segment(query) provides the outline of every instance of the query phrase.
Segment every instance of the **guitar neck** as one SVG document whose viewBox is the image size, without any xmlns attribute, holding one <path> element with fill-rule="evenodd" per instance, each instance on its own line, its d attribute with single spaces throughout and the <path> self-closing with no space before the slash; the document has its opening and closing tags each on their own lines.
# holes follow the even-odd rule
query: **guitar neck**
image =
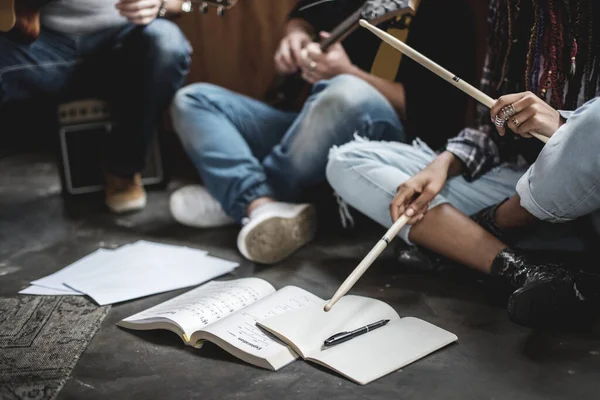
<svg viewBox="0 0 600 400">
<path fill-rule="evenodd" d="M 341 40 L 359 26 L 359 22 L 362 16 L 363 7 L 362 6 L 340 24 L 331 32 L 329 37 L 321 40 L 320 45 L 321 49 L 323 52 L 327 51 L 330 46 Z"/>
</svg>

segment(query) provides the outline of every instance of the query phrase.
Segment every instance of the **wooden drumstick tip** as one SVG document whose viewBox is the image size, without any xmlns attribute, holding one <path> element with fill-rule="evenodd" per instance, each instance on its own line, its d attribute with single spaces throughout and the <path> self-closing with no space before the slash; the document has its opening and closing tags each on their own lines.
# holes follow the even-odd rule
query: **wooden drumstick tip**
<svg viewBox="0 0 600 400">
<path fill-rule="evenodd" d="M 325 304 L 324 309 L 325 312 L 329 312 L 333 306 L 334 305 L 330 303 L 326 303 L 328 304 Z"/>
<path fill-rule="evenodd" d="M 366 27 L 370 25 L 365 19 L 361 19 L 360 18 L 359 23 L 362 27 Z"/>
</svg>

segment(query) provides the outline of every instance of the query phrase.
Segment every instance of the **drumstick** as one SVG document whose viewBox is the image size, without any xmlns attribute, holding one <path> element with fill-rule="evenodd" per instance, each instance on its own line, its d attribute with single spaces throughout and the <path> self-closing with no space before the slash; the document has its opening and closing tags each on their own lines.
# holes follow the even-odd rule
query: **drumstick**
<svg viewBox="0 0 600 400">
<path fill-rule="evenodd" d="M 359 25 L 367 29 L 394 48 L 401 52 L 421 65 L 461 90 L 465 93 L 486 106 L 490 108 L 494 105 L 496 101 L 487 95 L 434 62 L 421 54 L 393 36 L 374 26 L 362 18 Z M 549 138 L 534 132 L 530 132 L 530 134 L 546 144 Z"/>
<path fill-rule="evenodd" d="M 328 312 L 333 306 L 340 299 L 349 291 L 356 282 L 366 271 L 399 232 L 406 224 L 410 218 L 403 214 L 389 229 L 385 234 L 372 249 L 342 284 L 331 299 L 324 307 L 324 311 Z"/>
</svg>

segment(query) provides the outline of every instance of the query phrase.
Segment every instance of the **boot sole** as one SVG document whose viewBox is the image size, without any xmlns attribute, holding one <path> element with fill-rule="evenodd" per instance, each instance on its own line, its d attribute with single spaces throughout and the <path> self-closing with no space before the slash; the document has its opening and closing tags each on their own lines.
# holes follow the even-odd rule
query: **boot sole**
<svg viewBox="0 0 600 400">
<path fill-rule="evenodd" d="M 315 208 L 310 206 L 300 211 L 297 215 L 289 218 L 281 217 L 274 217 L 266 219 L 259 223 L 249 231 L 245 238 L 245 248 L 247 252 L 247 257 L 252 261 L 263 264 L 275 264 L 290 256 L 300 248 L 314 239 L 317 229 L 317 220 Z"/>
</svg>

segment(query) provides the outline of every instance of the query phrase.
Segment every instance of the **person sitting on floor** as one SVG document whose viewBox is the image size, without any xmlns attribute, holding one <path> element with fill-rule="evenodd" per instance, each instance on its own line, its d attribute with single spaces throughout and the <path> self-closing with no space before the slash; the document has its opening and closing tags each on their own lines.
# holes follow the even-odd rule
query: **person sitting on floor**
<svg viewBox="0 0 600 400">
<path fill-rule="evenodd" d="M 353 142 L 332 151 L 327 168 L 328 181 L 346 202 L 382 225 L 389 226 L 405 213 L 411 219 L 399 236 L 403 239 L 484 273 L 499 277 L 511 285 L 513 292 L 508 301 L 508 316 L 516 323 L 528 326 L 544 326 L 551 323 L 563 324 L 569 316 L 579 314 L 597 299 L 600 288 L 600 277 L 592 272 L 573 269 L 541 254 L 517 248 L 516 243 L 542 221 L 561 223 L 592 215 L 600 208 L 599 176 L 600 166 L 597 150 L 600 146 L 600 101 L 597 97 L 600 71 L 599 6 L 594 0 L 546 1 L 493 0 L 490 7 L 491 34 L 482 84 L 483 91 L 498 99 L 491 111 L 481 107 L 481 124 L 476 128 L 468 128 L 449 140 L 444 152 L 435 153 L 419 140 L 411 145 L 399 143 L 387 144 Z M 551 139 L 545 144 L 529 136 L 532 131 Z"/>
<path fill-rule="evenodd" d="M 108 151 L 106 171 L 106 205 L 114 212 L 138 211 L 146 205 L 146 194 L 142 185 L 140 173 L 143 169 L 150 140 L 163 111 L 167 109 L 175 93 L 183 84 L 189 68 L 191 47 L 176 24 L 158 17 L 182 10 L 183 0 L 65 0 L 50 2 L 41 9 L 41 34 L 32 44 L 15 41 L 6 35 L 0 35 L 0 107 L 8 102 L 25 100 L 44 96 L 56 100 L 74 93 L 82 86 L 86 88 L 86 92 L 108 100 L 116 120 L 116 130 L 107 146 Z"/>
<path fill-rule="evenodd" d="M 237 242 L 241 254 L 254 262 L 270 264 L 284 259 L 313 238 L 316 230 L 315 212 L 312 205 L 300 203 L 303 189 L 324 182 L 328 151 L 332 146 L 343 144 L 358 136 L 374 140 L 403 141 L 409 136 L 401 120 L 405 114 L 420 119 L 421 127 L 430 127 L 432 120 L 418 105 L 425 102 L 412 80 L 402 83 L 402 76 L 415 76 L 401 71 L 412 67 L 402 61 L 395 83 L 368 72 L 376 57 L 380 41 L 364 29 L 359 29 L 324 53 L 313 39 L 317 32 L 330 30 L 365 2 L 337 0 L 328 2 L 300 1 L 292 11 L 275 57 L 276 70 L 282 75 L 291 75 L 299 71 L 307 82 L 314 85 L 300 112 L 281 110 L 261 102 L 210 84 L 193 84 L 179 91 L 172 105 L 172 119 L 186 151 L 199 173 L 206 187 L 195 185 L 183 187 L 171 196 L 170 207 L 174 218 L 182 224 L 195 227 L 214 227 L 237 223 L 243 223 Z M 414 39 L 416 47 L 432 49 L 444 61 L 469 76 L 472 70 L 465 61 L 473 58 L 474 48 L 469 8 L 463 3 L 428 0 L 423 2 L 411 25 L 409 41 Z M 428 75 L 423 80 L 443 99 L 449 102 L 444 114 L 448 124 L 464 124 L 466 100 Z M 424 27 L 425 23 L 449 33 L 447 46 L 431 36 Z M 444 133 L 431 127 L 431 143 L 445 143 Z M 465 44 L 459 54 L 448 50 L 454 39 Z"/>
</svg>

